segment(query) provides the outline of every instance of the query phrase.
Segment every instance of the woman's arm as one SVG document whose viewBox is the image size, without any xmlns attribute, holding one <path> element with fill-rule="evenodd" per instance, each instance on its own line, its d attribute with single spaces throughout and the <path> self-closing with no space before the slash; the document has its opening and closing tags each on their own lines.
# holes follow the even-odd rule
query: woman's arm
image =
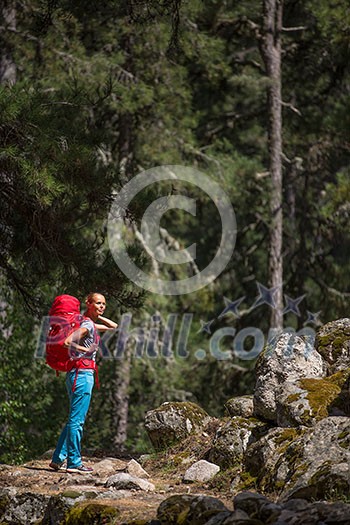
<svg viewBox="0 0 350 525">
<path fill-rule="evenodd" d="M 78 329 L 69 335 L 66 339 L 64 343 L 64 346 L 73 348 L 81 352 L 85 353 L 91 351 L 91 347 L 88 348 L 78 344 L 80 340 L 88 335 L 88 329 L 84 327 Z"/>
<path fill-rule="evenodd" d="M 118 326 L 118 324 L 111 320 L 107 318 L 100 315 L 97 320 L 97 321 L 102 323 L 104 324 L 96 323 L 95 322 L 95 327 L 99 330 L 104 331 L 109 330 L 113 330 L 117 328 Z"/>
</svg>

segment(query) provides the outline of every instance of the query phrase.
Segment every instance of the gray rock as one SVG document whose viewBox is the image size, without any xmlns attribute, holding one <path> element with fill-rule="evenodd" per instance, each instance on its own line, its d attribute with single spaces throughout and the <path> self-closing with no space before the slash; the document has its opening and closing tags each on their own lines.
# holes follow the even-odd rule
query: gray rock
<svg viewBox="0 0 350 525">
<path fill-rule="evenodd" d="M 350 367 L 350 318 L 344 318 L 338 320 L 332 321 L 320 327 L 316 334 L 315 343 L 315 348 L 327 363 L 328 373 L 330 375 L 338 371 Z"/>
<path fill-rule="evenodd" d="M 174 495 L 162 501 L 159 506 L 157 510 L 157 518 L 162 525 L 177 525 L 179 515 L 186 516 L 188 513 L 192 502 L 196 497 L 192 495 L 180 494 L 182 495 Z"/>
<path fill-rule="evenodd" d="M 104 459 L 94 464 L 93 469 L 94 467 L 94 471 L 93 473 L 100 477 L 109 476 L 124 468 L 126 468 L 125 467 L 124 463 L 119 460 L 111 459 Z"/>
<path fill-rule="evenodd" d="M 230 417 L 238 416 L 246 418 L 253 416 L 254 403 L 253 402 L 253 395 L 246 395 L 244 396 L 239 396 L 229 399 L 224 405 L 227 412 Z"/>
<path fill-rule="evenodd" d="M 31 492 L 19 494 L 15 489 L 10 490 L 4 489 L 0 492 L 1 507 L 0 505 L 0 519 L 2 523 L 24 524 L 34 524 L 41 520 L 44 514 L 50 498 L 49 495 L 30 493 Z"/>
<path fill-rule="evenodd" d="M 207 525 L 262 525 L 262 521 L 251 520 L 245 512 L 241 510 L 236 510 L 232 512 L 228 511 L 229 512 L 220 512 L 212 517 L 209 521 L 204 524 Z"/>
<path fill-rule="evenodd" d="M 223 468 L 227 468 L 236 466 L 240 466 L 246 449 L 249 444 L 257 439 L 260 435 L 267 431 L 267 425 L 256 419 L 250 419 L 238 417 L 233 417 L 217 430 L 212 446 L 209 452 L 209 460 Z"/>
<path fill-rule="evenodd" d="M 193 481 L 204 482 L 208 481 L 211 479 L 220 471 L 220 467 L 217 465 L 204 460 L 201 460 L 196 462 L 187 469 L 183 477 L 183 482 L 195 482 Z"/>
<path fill-rule="evenodd" d="M 309 506 L 302 510 L 293 510 L 283 509 L 279 517 L 279 521 L 289 524 L 299 524 L 308 525 L 319 525 L 319 519 L 317 509 L 310 504 Z"/>
<path fill-rule="evenodd" d="M 248 446 L 244 458 L 244 467 L 251 475 L 256 478 L 256 485 L 263 488 L 265 492 L 272 492 L 281 491 L 291 473 L 292 469 L 297 469 L 297 461 L 299 461 L 299 455 L 304 446 L 300 442 L 303 433 L 308 429 L 300 428 L 289 428 L 287 429 L 277 428 L 272 429 L 258 441 Z M 239 485 L 238 479 L 235 486 Z"/>
<path fill-rule="evenodd" d="M 286 500 L 291 498 L 318 499 L 330 499 L 348 494 L 350 474 L 349 470 L 350 460 L 350 452 L 349 448 L 350 438 L 350 419 L 345 417 L 329 417 L 317 423 L 313 429 L 309 429 L 294 445 L 295 458 L 289 474 L 290 480 L 286 484 L 280 497 Z M 286 462 L 286 457 L 281 460 Z"/>
<path fill-rule="evenodd" d="M 71 507 L 76 504 L 77 500 L 74 498 L 68 498 L 61 495 L 56 495 L 51 497 L 45 510 L 44 516 L 41 525 L 58 525 L 62 523 L 64 519 L 66 514 Z"/>
<path fill-rule="evenodd" d="M 350 418 L 333 416 L 323 419 L 310 428 L 304 427 L 284 429 L 278 428 L 272 430 L 257 442 L 249 446 L 245 455 L 245 467 L 252 475 L 257 477 L 257 487 L 263 487 L 268 492 L 280 492 L 283 501 L 293 498 L 316 499 L 330 499 L 336 495 L 347 494 L 349 489 L 349 475 L 350 453 L 349 449 L 350 437 Z"/>
<path fill-rule="evenodd" d="M 126 468 L 128 473 L 133 476 L 140 478 L 149 478 L 150 476 L 136 460 L 133 459 L 128 463 Z"/>
<path fill-rule="evenodd" d="M 151 454 L 142 454 L 138 459 L 139 463 L 142 465 L 146 462 L 151 458 Z"/>
<path fill-rule="evenodd" d="M 297 427 L 303 424 L 304 419 L 305 420 L 314 422 L 311 416 L 311 409 L 307 395 L 307 391 L 299 386 L 297 382 L 287 381 L 281 385 L 276 393 L 276 422 L 279 427 Z M 310 417 L 305 417 L 307 415 Z"/>
<path fill-rule="evenodd" d="M 221 512 L 209 520 L 205 525 L 266 525 L 263 522 L 255 518 L 250 518 L 247 513 L 242 510 L 237 509 L 232 512 Z"/>
<path fill-rule="evenodd" d="M 145 418 L 145 427 L 151 441 L 156 450 L 159 450 L 170 445 L 179 440 L 183 439 L 192 433 L 194 433 L 203 428 L 210 420 L 210 416 L 201 408 L 195 404 L 190 402 L 168 402 L 162 404 L 159 408 L 147 412 Z"/>
<path fill-rule="evenodd" d="M 328 525 L 350 525 L 350 504 L 341 502 L 330 503 L 328 502 L 315 502 L 314 505 L 317 510 L 319 517 L 320 521 L 318 525 L 321 525 L 321 523 L 325 523 Z"/>
<path fill-rule="evenodd" d="M 227 511 L 228 510 L 224 504 L 219 499 L 212 497 L 203 495 L 199 495 L 194 498 L 190 504 L 189 511 L 186 518 L 186 523 L 189 525 L 205 525 L 210 518 L 223 511 Z"/>
<path fill-rule="evenodd" d="M 126 473 L 119 473 L 109 477 L 105 484 L 106 488 L 112 487 L 117 490 L 121 489 L 128 490 L 141 490 L 149 492 L 153 492 L 155 490 L 155 486 L 151 483 L 143 479 L 132 476 Z"/>
<path fill-rule="evenodd" d="M 248 491 L 242 492 L 235 496 L 233 500 L 234 508 L 235 509 L 244 511 L 250 518 L 260 517 L 261 508 L 266 505 L 269 501 L 266 497 L 260 494 Z"/>
<path fill-rule="evenodd" d="M 286 381 L 296 381 L 301 378 L 308 378 L 323 377 L 327 374 L 325 364 L 321 356 L 310 344 L 307 339 L 290 333 L 282 333 L 269 344 L 259 356 L 256 367 L 256 376 L 257 378 L 254 393 L 254 414 L 268 420 L 276 422 L 277 418 L 276 409 L 276 394 L 278 394 L 281 385 Z"/>
<path fill-rule="evenodd" d="M 207 523 L 212 517 L 224 512 L 228 512 L 228 510 L 222 502 L 216 498 L 203 495 L 183 495 L 175 495 L 168 498 L 159 505 L 157 513 L 157 519 L 160 521 L 161 525 L 177 525 L 181 523 L 188 525 L 206 525 Z"/>
<path fill-rule="evenodd" d="M 223 511 L 218 513 L 211 517 L 207 523 L 204 525 L 228 525 L 232 516 L 234 513 L 230 511 Z"/>
</svg>

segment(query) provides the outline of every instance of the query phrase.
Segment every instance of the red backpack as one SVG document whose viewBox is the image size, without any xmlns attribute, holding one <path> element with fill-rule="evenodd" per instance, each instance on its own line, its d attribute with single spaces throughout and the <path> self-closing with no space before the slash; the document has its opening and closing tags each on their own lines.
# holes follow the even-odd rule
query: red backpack
<svg viewBox="0 0 350 525">
<path fill-rule="evenodd" d="M 76 298 L 72 296 L 64 294 L 56 297 L 49 312 L 50 320 L 49 330 L 46 339 L 46 363 L 55 370 L 57 375 L 59 371 L 68 372 L 74 368 L 78 371 L 80 369 L 93 369 L 97 371 L 96 361 L 88 359 L 74 357 L 70 348 L 64 345 L 65 340 L 69 335 L 80 327 L 81 323 L 85 318 L 80 312 L 80 301 Z M 73 391 L 76 383 L 75 377 Z"/>
</svg>

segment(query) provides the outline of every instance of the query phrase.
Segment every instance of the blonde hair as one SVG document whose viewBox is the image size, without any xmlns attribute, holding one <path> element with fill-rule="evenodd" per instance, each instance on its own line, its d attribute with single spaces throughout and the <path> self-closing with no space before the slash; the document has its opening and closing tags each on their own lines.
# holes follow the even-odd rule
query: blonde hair
<svg viewBox="0 0 350 525">
<path fill-rule="evenodd" d="M 87 303 L 91 303 L 95 295 L 102 295 L 104 297 L 100 292 L 90 292 L 87 296 L 85 300 L 86 305 Z"/>
</svg>

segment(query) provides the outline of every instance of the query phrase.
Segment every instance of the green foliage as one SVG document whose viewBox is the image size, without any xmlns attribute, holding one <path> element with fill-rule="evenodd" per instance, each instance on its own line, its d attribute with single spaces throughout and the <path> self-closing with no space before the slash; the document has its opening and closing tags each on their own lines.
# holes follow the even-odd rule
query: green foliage
<svg viewBox="0 0 350 525">
<path fill-rule="evenodd" d="M 3 312 L 2 328 L 0 338 L 1 354 L 0 378 L 2 386 L 0 398 L 0 461 L 12 463 L 21 462 L 43 452 L 49 448 L 57 433 L 57 425 L 61 425 L 66 414 L 61 410 L 57 410 L 57 406 L 66 406 L 64 384 L 53 381 L 54 373 L 50 374 L 47 368 L 40 362 L 34 358 L 35 352 L 35 329 L 32 318 L 27 315 L 18 299 L 12 295 L 6 299 L 11 299 L 12 306 L 6 306 Z"/>
<path fill-rule="evenodd" d="M 268 283 L 268 242 L 271 217 L 269 205 L 270 185 L 267 167 L 266 77 L 256 34 L 261 24 L 261 2 L 182 2 L 177 37 L 173 32 L 174 15 L 165 3 L 146 2 L 130 11 L 130 2 L 46 2 L 26 0 L 17 12 L 16 31 L 0 30 L 12 47 L 17 70 L 17 84 L 0 88 L 0 265 L 3 277 L 2 289 L 7 292 L 3 322 L 0 379 L 4 387 L 0 395 L 1 461 L 21 461 L 53 446 L 65 417 L 66 397 L 64 380 L 33 359 L 37 324 L 56 294 L 63 291 L 83 297 L 89 290 L 102 290 L 111 302 L 112 319 L 129 310 L 133 314 L 132 327 L 145 326 L 147 333 L 153 328 L 151 315 L 160 313 L 159 341 L 163 341 L 166 318 L 172 313 L 178 315 L 173 337 L 172 356 L 132 358 L 129 397 L 128 447 L 141 450 L 150 447 L 143 428 L 144 413 L 166 401 L 196 401 L 212 415 L 222 415 L 224 402 L 234 395 L 252 392 L 254 360 L 240 361 L 234 354 L 232 336 L 222 338 L 220 348 L 230 358 L 218 361 L 209 351 L 212 333 L 221 328 L 258 327 L 266 337 L 269 328 L 267 304 L 251 310 L 257 293 L 256 282 Z M 293 298 L 307 294 L 300 306 L 301 316 L 290 314 L 284 321 L 301 328 L 309 312 L 321 312 L 322 322 L 347 315 L 349 304 L 348 282 L 349 216 L 349 11 L 346 2 L 309 1 L 285 3 L 283 26 L 305 28 L 283 33 L 283 47 L 284 255 L 284 292 Z M 211 176 L 229 196 L 235 211 L 238 229 L 235 252 L 221 276 L 206 288 L 185 296 L 147 296 L 126 279 L 112 259 L 106 239 L 106 220 L 112 193 L 142 170 L 165 164 L 191 165 Z M 216 253 L 221 224 L 216 208 L 199 188 L 178 184 L 153 187 L 130 203 L 130 212 L 138 221 L 151 201 L 163 194 L 184 193 L 196 200 L 196 218 L 181 210 L 168 211 L 161 224 L 184 247 L 197 243 L 197 267 L 204 268 Z M 85 447 L 109 450 L 112 430 L 111 400 L 116 364 L 106 360 L 101 366 L 101 391 L 95 391 L 85 434 Z M 184 359 L 175 355 L 183 313 L 193 313 Z M 163 279 L 185 278 L 193 271 L 184 265 L 160 265 L 160 274 Z M 233 300 L 243 296 L 240 318 L 231 314 L 218 319 L 224 307 L 223 296 Z M 129 231 L 131 252 L 146 270 L 153 266 Z M 211 321 L 211 335 L 201 330 L 201 323 Z M 20 297 L 36 314 L 25 313 Z M 198 349 L 205 350 L 204 360 L 195 356 Z"/>
</svg>

